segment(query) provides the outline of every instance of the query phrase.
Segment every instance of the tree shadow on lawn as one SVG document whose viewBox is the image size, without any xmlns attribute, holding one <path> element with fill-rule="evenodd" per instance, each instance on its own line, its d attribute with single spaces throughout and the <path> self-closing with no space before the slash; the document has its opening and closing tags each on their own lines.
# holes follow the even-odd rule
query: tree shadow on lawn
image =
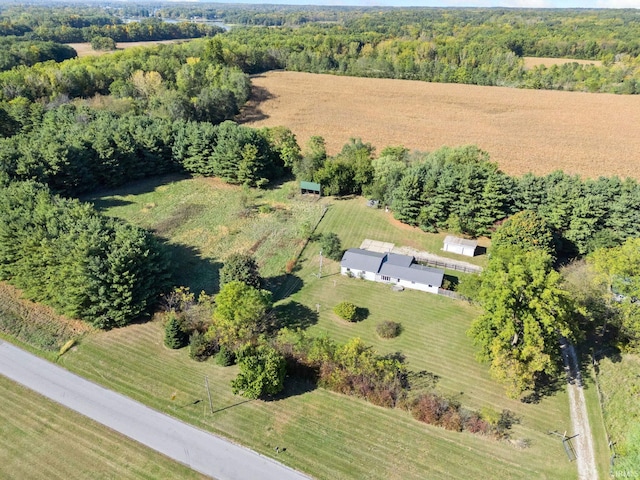
<svg viewBox="0 0 640 480">
<path fill-rule="evenodd" d="M 167 243 L 165 239 L 163 246 L 170 256 L 170 269 L 173 283 L 177 286 L 186 286 L 196 295 L 203 291 L 208 294 L 215 294 L 219 289 L 219 271 L 222 266 L 222 262 L 215 262 L 210 259 L 202 257 L 199 251 L 192 247 L 180 244 Z"/>
<path fill-rule="evenodd" d="M 102 211 L 114 206 L 122 206 L 132 203 L 125 201 L 108 197 L 118 196 L 138 195 L 155 191 L 160 186 L 186 179 L 191 178 L 189 174 L 178 172 L 168 174 L 155 176 L 139 180 L 133 181 L 121 186 L 110 188 L 101 188 L 80 197 L 81 201 L 93 203 L 97 210 Z M 105 195 L 109 198 L 102 199 Z"/>
<path fill-rule="evenodd" d="M 363 321 L 369 317 L 370 311 L 368 308 L 364 307 L 356 307 L 356 312 L 353 321 L 353 323 L 355 323 Z"/>
<path fill-rule="evenodd" d="M 272 326 L 275 331 L 283 328 L 298 329 L 296 328 L 306 329 L 318 322 L 318 313 L 304 305 L 294 301 L 290 301 L 290 302 L 276 306 L 273 310 L 274 320 Z"/>
<path fill-rule="evenodd" d="M 538 404 L 543 398 L 555 395 L 557 392 L 562 390 L 567 383 L 567 376 L 565 371 L 561 369 L 559 374 L 555 378 L 544 374 L 540 376 L 536 382 L 534 391 L 521 398 L 521 403 Z"/>
<path fill-rule="evenodd" d="M 317 383 L 311 379 L 299 377 L 300 376 L 287 376 L 285 380 L 283 391 L 275 395 L 263 398 L 264 401 L 280 401 L 288 398 L 305 394 L 317 389 Z"/>
<path fill-rule="evenodd" d="M 282 300 L 300 291 L 304 284 L 304 281 L 296 275 L 290 273 L 267 278 L 264 280 L 265 288 L 272 292 L 274 302 Z"/>
</svg>

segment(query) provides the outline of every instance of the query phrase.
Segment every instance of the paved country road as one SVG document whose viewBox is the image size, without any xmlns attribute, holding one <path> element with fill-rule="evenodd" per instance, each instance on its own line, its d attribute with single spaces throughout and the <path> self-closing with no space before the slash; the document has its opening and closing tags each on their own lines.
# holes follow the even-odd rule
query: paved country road
<svg viewBox="0 0 640 480">
<path fill-rule="evenodd" d="M 0 374 L 139 442 L 199 472 L 220 480 L 308 480 L 308 477 L 273 460 L 248 449 L 196 428 L 143 405 L 129 398 L 97 385 L 49 362 L 0 340 Z"/>
</svg>

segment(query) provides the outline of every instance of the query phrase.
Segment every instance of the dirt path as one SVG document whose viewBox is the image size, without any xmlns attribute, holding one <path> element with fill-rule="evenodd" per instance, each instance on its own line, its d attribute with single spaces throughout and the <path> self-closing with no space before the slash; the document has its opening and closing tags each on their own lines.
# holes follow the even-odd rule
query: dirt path
<svg viewBox="0 0 640 480">
<path fill-rule="evenodd" d="M 598 480 L 598 474 L 595 459 L 595 455 L 592 436 L 587 412 L 583 390 L 583 383 L 575 350 L 573 346 L 563 339 L 561 343 L 562 354 L 568 381 L 568 394 L 570 405 L 570 410 L 573 435 L 572 443 L 575 450 L 578 473 L 579 480 Z"/>
</svg>

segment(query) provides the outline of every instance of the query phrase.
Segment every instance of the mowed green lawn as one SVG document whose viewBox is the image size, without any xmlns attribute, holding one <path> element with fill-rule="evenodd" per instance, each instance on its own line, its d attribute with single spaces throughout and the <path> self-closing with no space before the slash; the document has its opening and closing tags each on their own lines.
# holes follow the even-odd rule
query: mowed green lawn
<svg viewBox="0 0 640 480">
<path fill-rule="evenodd" d="M 420 292 L 394 292 L 387 286 L 339 276 L 337 263 L 324 260 L 322 279 L 318 279 L 318 244 L 310 244 L 304 251 L 298 269 L 283 290 L 291 294 L 276 307 L 294 314 L 289 323 L 308 326 L 313 333 L 327 332 L 339 342 L 358 335 L 381 352 L 403 352 L 411 370 L 427 370 L 438 377 L 436 388 L 471 408 L 510 409 L 522 420 L 513 428 L 512 439 L 530 442 L 528 448 L 471 434 L 451 432 L 416 422 L 406 411 L 378 408 L 358 399 L 340 395 L 289 379 L 285 393 L 273 401 L 251 401 L 232 395 L 229 383 L 237 373 L 236 367 L 222 368 L 211 362 L 199 363 L 189 360 L 186 350 L 172 351 L 162 346 L 163 329 L 159 320 L 86 337 L 78 347 L 64 355 L 60 363 L 75 372 L 193 424 L 223 435 L 321 479 L 438 479 L 442 478 L 549 479 L 572 479 L 577 477 L 575 465 L 568 462 L 560 441 L 547 432 L 570 430 L 568 403 L 564 389 L 532 406 L 505 398 L 502 387 L 489 378 L 486 365 L 478 364 L 474 358 L 475 351 L 465 332 L 478 311 L 467 303 Z M 317 232 L 335 231 L 345 247 L 358 246 L 363 238 L 372 238 L 428 250 L 435 237 L 394 223 L 388 213 L 368 209 L 360 198 L 332 202 Z M 153 192 L 107 197 L 100 201 L 113 203 L 107 211 L 146 226 L 160 225 L 164 219 L 147 220 L 144 204 L 153 203 L 149 210 L 158 212 L 166 192 L 174 192 L 173 203 L 193 192 L 192 203 L 201 198 L 202 192 L 215 187 L 202 178 L 165 185 L 165 191 L 155 187 Z M 217 230 L 214 226 L 187 227 L 197 219 L 187 218 L 181 227 L 171 230 L 171 242 L 188 242 L 213 259 L 220 255 L 216 249 L 206 250 Z M 357 324 L 348 324 L 336 318 L 330 309 L 345 298 L 370 311 L 368 318 Z M 202 217 L 224 218 L 224 201 L 233 206 L 234 187 L 221 186 L 221 198 L 197 214 Z M 401 322 L 404 330 L 398 339 L 382 341 L 375 334 L 375 324 L 384 319 Z M 213 410 L 211 414 L 205 386 L 206 377 L 211 389 Z M 203 231 L 197 242 L 185 232 Z M 257 256 L 262 265 L 270 265 L 271 260 Z M 184 265 L 184 276 L 189 277 L 189 265 Z M 265 192 L 265 200 L 278 192 Z M 285 451 L 275 454 L 276 445 Z"/>
<path fill-rule="evenodd" d="M 0 375 L 0 387 L 2 398 L 0 413 L 0 479 L 67 479 L 168 479 L 172 478 L 189 479 L 202 479 L 207 478 L 174 461 L 27 389 Z"/>
<path fill-rule="evenodd" d="M 448 233 L 428 234 L 418 228 L 404 224 L 394 219 L 391 211 L 387 212 L 383 209 L 376 209 L 367 206 L 365 198 L 359 197 L 352 198 L 327 200 L 330 204 L 327 214 L 319 228 L 318 232 L 332 231 L 338 233 L 345 249 L 359 247 L 365 238 L 393 243 L 399 247 L 405 246 L 420 250 L 428 251 L 438 255 L 464 261 L 485 267 L 487 260 L 487 255 L 483 254 L 472 258 L 448 252 L 442 251 L 444 239 Z M 480 246 L 485 249 L 490 245 L 490 240 L 485 237 L 478 240 Z"/>
</svg>

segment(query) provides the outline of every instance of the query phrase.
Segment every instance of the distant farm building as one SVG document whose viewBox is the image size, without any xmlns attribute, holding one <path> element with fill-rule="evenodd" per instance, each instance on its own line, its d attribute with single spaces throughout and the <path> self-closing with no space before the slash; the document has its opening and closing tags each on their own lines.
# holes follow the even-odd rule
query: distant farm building
<svg viewBox="0 0 640 480">
<path fill-rule="evenodd" d="M 321 196 L 321 184 L 319 183 L 309 182 L 305 181 L 301 181 L 300 184 L 300 188 L 301 194 L 315 194 Z"/>
<path fill-rule="evenodd" d="M 449 235 L 445 238 L 444 243 L 443 251 L 454 253 L 471 257 L 475 256 L 476 250 L 478 244 L 477 240 L 470 240 L 457 237 Z"/>
<path fill-rule="evenodd" d="M 372 281 L 399 285 L 403 287 L 437 294 L 443 280 L 444 270 L 424 266 L 416 263 L 414 257 L 400 254 L 374 252 L 357 248 L 353 248 L 346 251 L 341 262 L 341 274 L 344 275 L 357 277 Z"/>
</svg>

